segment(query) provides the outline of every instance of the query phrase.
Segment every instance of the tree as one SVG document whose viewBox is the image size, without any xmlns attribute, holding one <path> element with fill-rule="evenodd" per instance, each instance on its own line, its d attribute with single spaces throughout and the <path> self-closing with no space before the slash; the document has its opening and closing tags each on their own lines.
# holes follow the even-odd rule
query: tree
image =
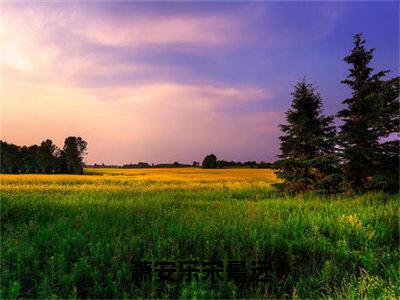
<svg viewBox="0 0 400 300">
<path fill-rule="evenodd" d="M 399 141 L 397 138 L 399 133 L 400 111 L 400 99 L 399 95 L 400 87 L 400 76 L 386 81 L 382 81 L 381 93 L 379 94 L 380 108 L 380 115 L 379 126 L 380 136 L 379 138 L 380 142 L 376 150 L 376 160 L 374 163 L 374 167 L 372 170 L 372 179 L 369 188 L 383 190 L 391 192 L 398 191 L 400 178 L 399 157 L 400 149 Z"/>
<path fill-rule="evenodd" d="M 345 172 L 353 187 L 359 190 L 364 190 L 369 186 L 373 177 L 374 169 L 382 158 L 379 154 L 382 149 L 379 141 L 381 137 L 387 136 L 388 132 L 394 127 L 398 127 L 398 120 L 395 116 L 398 112 L 398 106 L 392 102 L 397 97 L 389 97 L 390 92 L 381 79 L 389 71 L 387 70 L 378 72 L 374 74 L 370 64 L 375 49 L 366 49 L 361 34 L 354 35 L 354 46 L 350 54 L 344 58 L 344 61 L 351 66 L 347 78 L 341 82 L 347 84 L 352 90 L 352 97 L 345 99 L 342 103 L 347 106 L 337 114 L 342 119 L 343 123 L 340 127 L 340 137 L 341 155 L 345 165 Z"/>
<path fill-rule="evenodd" d="M 217 158 L 214 154 L 210 154 L 205 157 L 202 163 L 202 168 L 206 168 L 207 169 L 212 168 L 216 168 L 217 166 Z"/>
<path fill-rule="evenodd" d="M 37 161 L 37 155 L 39 147 L 38 145 L 32 145 L 30 146 L 24 146 L 20 148 L 20 172 L 23 173 L 37 173 L 39 168 Z"/>
<path fill-rule="evenodd" d="M 379 101 L 379 120 L 378 124 L 381 126 L 379 128 L 381 137 L 388 137 L 392 134 L 399 133 L 400 115 L 400 77 L 396 77 L 386 81 L 382 81 L 380 86 Z"/>
<path fill-rule="evenodd" d="M 65 140 L 64 148 L 61 150 L 49 139 L 42 142 L 40 146 L 36 145 L 26 146 L 21 147 L 4 141 L 0 141 L 0 173 L 35 173 L 39 172 L 44 173 L 64 173 L 83 174 L 83 157 L 86 150 L 87 144 L 81 137 L 70 137 Z"/>
<path fill-rule="evenodd" d="M 193 167 L 199 167 L 199 162 L 195 161 L 193 161 L 192 166 Z"/>
<path fill-rule="evenodd" d="M 149 163 L 145 162 L 138 162 L 138 164 L 134 167 L 141 168 L 148 168 L 150 167 Z"/>
<path fill-rule="evenodd" d="M 16 145 L 1 141 L 1 172 L 4 173 L 19 173 L 19 157 L 20 147 Z"/>
<path fill-rule="evenodd" d="M 56 168 L 56 158 L 55 154 L 57 149 L 57 147 L 50 139 L 46 139 L 48 140 L 43 141 L 37 150 L 37 161 L 38 167 L 42 174 L 43 173 L 48 174 L 53 172 Z"/>
<path fill-rule="evenodd" d="M 263 168 L 267 169 L 268 168 L 272 168 L 272 164 L 268 162 L 261 161 L 258 165 L 258 168 L 264 169 Z"/>
<path fill-rule="evenodd" d="M 56 158 L 57 160 L 57 166 L 56 173 L 63 174 L 67 174 L 68 172 L 68 166 L 67 161 L 66 154 L 64 150 L 59 150 Z"/>
<path fill-rule="evenodd" d="M 87 143 L 80 137 L 75 137 L 71 136 L 65 139 L 63 151 L 61 153 L 65 160 L 67 171 L 70 174 L 83 174 L 83 165 L 84 167 L 83 158 L 86 153 Z"/>
<path fill-rule="evenodd" d="M 336 164 L 335 153 L 335 140 L 336 130 L 332 124 L 333 116 L 322 116 L 322 104 L 320 95 L 312 85 L 303 80 L 295 85 L 292 95 L 293 99 L 291 107 L 286 113 L 286 124 L 279 125 L 284 134 L 280 139 L 281 159 L 278 164 L 279 168 L 278 177 L 284 180 L 282 187 L 289 191 L 304 191 L 317 189 L 318 183 L 334 172 Z"/>
</svg>

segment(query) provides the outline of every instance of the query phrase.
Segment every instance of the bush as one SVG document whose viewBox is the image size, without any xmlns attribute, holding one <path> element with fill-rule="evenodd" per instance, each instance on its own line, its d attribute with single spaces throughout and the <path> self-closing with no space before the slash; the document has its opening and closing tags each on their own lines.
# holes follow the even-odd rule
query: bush
<svg viewBox="0 0 400 300">
<path fill-rule="evenodd" d="M 369 182 L 368 187 L 367 185 L 368 190 L 378 190 L 393 193 L 397 192 L 400 190 L 398 178 L 390 176 L 386 176 L 382 174 L 375 174 L 377 175 L 373 176 Z"/>
<path fill-rule="evenodd" d="M 336 173 L 334 174 L 328 175 L 322 178 L 321 180 L 317 181 L 315 186 L 317 191 L 320 193 L 329 194 L 341 193 L 350 194 L 352 193 L 352 187 L 350 182 L 348 182 L 344 175 Z"/>
</svg>

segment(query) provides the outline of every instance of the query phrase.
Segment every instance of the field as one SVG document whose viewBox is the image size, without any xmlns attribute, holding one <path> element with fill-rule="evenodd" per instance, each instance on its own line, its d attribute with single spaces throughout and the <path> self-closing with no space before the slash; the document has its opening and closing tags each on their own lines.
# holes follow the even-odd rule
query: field
<svg viewBox="0 0 400 300">
<path fill-rule="evenodd" d="M 180 169 L 85 169 L 86 175 L 1 175 L 1 298 L 262 298 L 379 297 L 399 299 L 399 195 L 390 196 L 380 193 L 346 196 L 321 196 L 310 194 L 299 196 L 287 196 L 276 193 L 270 185 L 277 181 L 272 170 L 258 169 L 236 169 L 208 170 L 184 168 Z M 213 284 L 200 273 L 200 281 L 193 280 L 159 281 L 154 272 L 147 283 L 135 278 L 137 262 L 178 262 L 190 260 L 204 262 L 222 262 L 225 268 L 230 260 L 246 261 L 245 270 L 251 275 L 251 262 L 267 265 L 258 282 L 253 278 L 244 283 L 228 280 L 226 271 Z"/>
</svg>

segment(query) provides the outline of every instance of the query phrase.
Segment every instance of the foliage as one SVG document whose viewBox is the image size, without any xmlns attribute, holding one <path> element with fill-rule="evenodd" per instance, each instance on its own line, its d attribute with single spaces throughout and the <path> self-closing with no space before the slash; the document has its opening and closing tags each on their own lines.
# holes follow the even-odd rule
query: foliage
<svg viewBox="0 0 400 300">
<path fill-rule="evenodd" d="M 377 147 L 377 159 L 374 168 L 371 173 L 372 177 L 369 183 L 368 188 L 374 190 L 381 190 L 391 192 L 395 192 L 399 190 L 399 175 L 400 177 L 399 168 L 399 155 L 400 151 L 399 146 L 399 140 L 393 141 L 388 141 L 381 144 Z"/>
<path fill-rule="evenodd" d="M 9 144 L 5 142 L 1 141 L 0 149 L 1 156 L 0 154 L 1 162 L 1 172 L 6 173 L 18 173 L 20 166 L 19 160 L 20 158 L 19 147 L 13 144 Z"/>
<path fill-rule="evenodd" d="M 332 124 L 333 117 L 329 116 L 327 117 L 322 115 L 322 103 L 320 95 L 310 83 L 303 80 L 296 84 L 293 94 L 293 100 L 291 108 L 287 111 L 286 116 L 287 123 L 279 126 L 285 135 L 280 137 L 281 142 L 280 147 L 282 160 L 277 163 L 278 173 L 278 177 L 285 180 L 280 185 L 286 192 L 303 192 L 312 190 L 316 190 L 318 182 L 322 180 L 327 176 L 337 172 L 337 158 L 334 154 L 335 138 L 335 128 Z M 325 185 L 319 185 L 320 189 Z"/>
<path fill-rule="evenodd" d="M 202 163 L 202 168 L 208 169 L 212 168 L 216 168 L 217 166 L 217 157 L 213 154 L 208 154 L 204 159 Z"/>
<path fill-rule="evenodd" d="M 262 161 L 258 163 L 255 161 L 244 161 L 246 162 L 235 161 L 217 160 L 217 158 L 214 154 L 210 154 L 205 157 L 202 164 L 202 167 L 207 169 L 210 168 L 222 169 L 223 168 L 247 167 L 254 168 L 270 168 L 274 165 L 273 164 Z M 195 166 L 194 163 L 196 162 L 193 162 L 193 166 Z"/>
<path fill-rule="evenodd" d="M 48 139 L 47 140 L 42 142 L 40 146 L 38 147 L 36 155 L 37 159 L 37 163 L 39 168 L 39 172 L 42 173 L 48 174 L 53 172 L 56 168 L 57 158 L 56 156 L 57 146 L 53 144 L 52 140 Z"/>
<path fill-rule="evenodd" d="M 355 34 L 354 39 L 354 46 L 350 54 L 344 58 L 345 62 L 351 65 L 347 78 L 342 81 L 352 89 L 352 96 L 342 102 L 347 106 L 337 114 L 343 121 L 341 127 L 340 138 L 341 152 L 345 165 L 345 172 L 349 180 L 356 189 L 363 190 L 373 187 L 371 177 L 375 182 L 381 178 L 385 177 L 391 182 L 398 176 L 399 170 L 397 161 L 397 168 L 391 168 L 392 172 L 383 171 L 388 160 L 393 161 L 394 157 L 383 155 L 389 151 L 385 149 L 387 145 L 391 149 L 391 144 L 380 144 L 382 138 L 386 138 L 392 133 L 399 131 L 399 77 L 386 82 L 381 79 L 390 71 L 381 71 L 374 74 L 370 64 L 373 57 L 374 49 L 366 49 L 361 34 Z"/>
<path fill-rule="evenodd" d="M 373 74 L 373 70 L 369 65 L 373 57 L 374 49 L 366 49 L 361 34 L 355 34 L 354 39 L 354 46 L 351 53 L 343 59 L 351 66 L 348 77 L 342 81 L 352 89 L 352 96 L 342 102 L 347 106 L 337 114 L 343 120 L 338 138 L 334 126 L 332 126 L 333 117 L 322 116 L 322 105 L 321 98 L 312 85 L 302 81 L 295 86 L 295 90 L 292 94 L 293 98 L 292 106 L 286 114 L 287 124 L 280 125 L 284 135 L 280 137 L 281 142 L 280 147 L 282 160 L 276 163 L 278 177 L 285 180 L 276 187 L 287 192 L 294 192 L 317 191 L 326 193 L 341 192 L 349 192 L 353 189 L 360 191 L 373 190 L 381 190 L 389 192 L 397 192 L 399 188 L 399 140 L 393 140 L 394 136 L 399 134 L 400 110 L 400 78 L 398 77 L 385 81 L 381 79 L 390 71 L 383 71 Z"/>
<path fill-rule="evenodd" d="M 61 150 L 49 139 L 42 142 L 40 146 L 34 145 L 28 147 L 24 146 L 21 147 L 4 141 L 0 141 L 0 154 L 1 162 L 0 173 L 12 173 L 16 174 L 23 173 L 43 173 L 47 174 L 58 173 L 83 174 L 83 157 L 85 154 L 87 143 L 80 137 L 69 137 L 65 140 L 65 144 L 63 150 Z"/>
<path fill-rule="evenodd" d="M 69 137 L 65 139 L 63 151 L 65 155 L 65 159 L 67 167 L 67 172 L 71 174 L 83 174 L 83 168 L 84 164 L 83 161 L 83 157 L 86 153 L 87 143 L 80 137 Z"/>
</svg>

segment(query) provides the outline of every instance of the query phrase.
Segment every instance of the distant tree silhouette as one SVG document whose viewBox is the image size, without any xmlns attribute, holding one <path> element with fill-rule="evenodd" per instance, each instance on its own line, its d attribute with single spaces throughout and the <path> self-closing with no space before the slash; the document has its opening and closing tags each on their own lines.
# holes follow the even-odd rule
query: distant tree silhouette
<svg viewBox="0 0 400 300">
<path fill-rule="evenodd" d="M 34 145 L 30 146 L 24 146 L 20 148 L 20 162 L 19 164 L 21 173 L 37 173 L 39 168 L 37 160 L 37 155 L 39 146 L 37 145 Z"/>
<path fill-rule="evenodd" d="M 175 161 L 172 166 L 172 167 L 177 168 L 175 167 L 179 167 L 179 162 Z"/>
<path fill-rule="evenodd" d="M 64 157 L 66 166 L 67 172 L 71 174 L 83 174 L 83 167 L 84 165 L 83 160 L 83 156 L 86 154 L 87 142 L 80 137 L 75 137 L 71 136 L 65 139 L 63 151 L 61 152 L 61 156 Z"/>
<path fill-rule="evenodd" d="M 37 161 L 38 167 L 41 173 L 49 174 L 54 172 L 56 168 L 57 159 L 56 156 L 57 147 L 50 139 L 46 139 L 48 140 L 43 141 L 39 147 L 37 149 Z"/>
<path fill-rule="evenodd" d="M 214 154 L 210 154 L 205 157 L 202 163 L 202 168 L 206 168 L 207 169 L 212 168 L 216 168 L 217 166 L 217 158 Z"/>
<path fill-rule="evenodd" d="M 199 167 L 200 164 L 198 163 L 200 162 L 194 161 L 193 160 L 192 167 Z"/>
<path fill-rule="evenodd" d="M 64 150 L 60 150 L 58 153 L 57 158 L 57 168 L 56 173 L 65 174 L 70 173 L 68 167 L 67 159 L 66 154 Z"/>
<path fill-rule="evenodd" d="M 1 141 L 1 168 L 3 173 L 19 173 L 19 146 L 13 144 L 9 144 L 5 142 Z"/>
<path fill-rule="evenodd" d="M 267 163 L 267 162 L 262 161 L 258 164 L 258 168 L 272 168 L 272 164 L 271 163 Z"/>
<path fill-rule="evenodd" d="M 286 124 L 279 125 L 284 134 L 280 138 L 281 142 L 280 145 L 281 155 L 279 156 L 282 160 L 278 162 L 279 170 L 277 173 L 279 178 L 284 179 L 283 186 L 287 191 L 304 191 L 317 189 L 320 182 L 327 179 L 328 175 L 333 173 L 336 163 L 334 152 L 335 140 L 335 128 L 332 124 L 333 116 L 322 116 L 322 103 L 320 95 L 312 85 L 303 80 L 296 84 L 292 95 L 293 99 L 291 107 L 286 113 Z"/>
<path fill-rule="evenodd" d="M 137 165 L 138 168 L 148 168 L 151 166 L 146 162 L 139 162 Z"/>
<path fill-rule="evenodd" d="M 393 156 L 399 142 L 380 143 L 381 139 L 387 137 L 392 133 L 398 131 L 399 121 L 399 85 L 398 78 L 387 82 L 382 81 L 382 77 L 390 71 L 386 70 L 374 74 L 370 64 L 375 49 L 366 49 L 361 34 L 355 34 L 354 39 L 354 46 L 350 54 L 343 59 L 350 65 L 349 74 L 342 82 L 348 85 L 352 90 L 352 96 L 342 102 L 347 106 L 337 114 L 344 121 L 341 126 L 340 139 L 341 152 L 345 167 L 346 175 L 356 189 L 363 190 L 373 186 L 373 182 L 383 175 L 382 171 L 392 162 L 394 163 L 389 172 L 384 172 L 389 178 L 398 177 L 398 154 L 397 159 Z M 398 179 L 395 185 L 398 186 Z"/>
<path fill-rule="evenodd" d="M 64 148 L 61 150 L 49 139 L 43 141 L 40 145 L 22 146 L 22 147 L 0 140 L 0 173 L 12 173 L 16 174 L 21 173 L 60 173 L 83 174 L 83 157 L 86 153 L 87 144 L 81 137 L 70 137 L 65 140 Z"/>
</svg>

